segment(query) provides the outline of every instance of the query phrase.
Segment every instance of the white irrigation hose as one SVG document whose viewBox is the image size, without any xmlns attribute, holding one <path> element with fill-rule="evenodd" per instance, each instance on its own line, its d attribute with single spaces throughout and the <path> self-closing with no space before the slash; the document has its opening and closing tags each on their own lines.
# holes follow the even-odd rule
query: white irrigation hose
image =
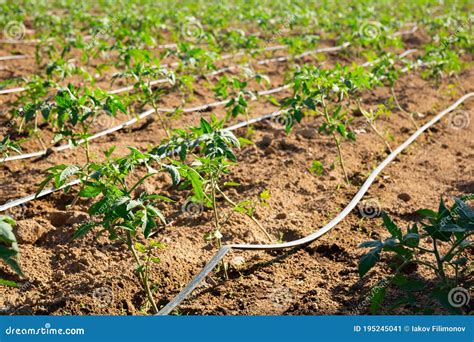
<svg viewBox="0 0 474 342">
<path fill-rule="evenodd" d="M 9 209 L 31 201 L 37 198 L 43 197 L 67 187 L 73 186 L 78 184 L 82 181 L 79 179 L 72 181 L 59 188 L 50 187 L 52 188 L 42 190 L 38 195 L 33 194 L 20 198 L 13 200 L 11 200 L 0 206 L 0 212 L 5 211 Z M 282 112 L 278 110 L 270 114 L 267 114 L 256 118 L 241 122 L 232 126 L 225 128 L 225 130 L 232 131 L 252 124 L 258 122 L 272 118 L 277 116 Z"/>
<path fill-rule="evenodd" d="M 303 238 L 289 242 L 278 244 L 232 244 L 223 246 L 210 260 L 196 277 L 192 279 L 186 287 L 157 314 L 160 315 L 167 315 L 186 298 L 215 267 L 231 249 L 244 250 L 278 250 L 302 246 L 314 241 L 333 228 L 347 216 L 356 206 L 368 190 L 375 179 L 389 163 L 393 160 L 425 131 L 436 123 L 444 116 L 457 108 L 462 103 L 469 98 L 474 96 L 474 92 L 466 94 L 449 107 L 441 112 L 428 122 L 421 127 L 384 159 L 370 175 L 346 207 L 333 219 L 327 224 L 313 233 Z"/>
<path fill-rule="evenodd" d="M 206 74 L 200 77 L 210 77 L 218 75 L 238 68 L 237 64 L 232 66 L 225 67 Z M 26 87 L 19 87 L 15 88 L 0 90 L 0 95 L 2 95 L 14 93 L 18 93 L 26 91 Z M 111 94 L 117 94 L 130 91 L 134 89 L 134 86 L 128 86 L 108 91 Z M 347 46 L 338 46 L 331 48 L 326 48 L 318 49 L 322 51 L 315 50 L 313 53 L 322 52 L 327 52 L 340 50 L 341 48 Z M 231 54 L 225 55 L 221 57 L 222 60 L 229 59 L 235 57 L 245 55 L 244 51 L 236 54 Z M 155 80 L 150 82 L 149 86 L 154 86 L 158 84 L 167 83 L 169 80 L 165 78 L 163 79 Z M 286 48 L 286 46 L 279 46 L 269 47 L 261 50 L 264 51 L 273 51 Z M 267 59 L 258 62 L 258 64 L 266 64 L 273 61 L 272 59 Z M 28 56 L 6 56 L 9 57 L 19 57 L 17 58 L 9 58 L 12 59 L 18 59 L 25 58 Z M 163 67 L 170 66 L 174 67 L 180 64 L 176 62 L 169 65 L 163 65 Z M 289 58 L 285 57 L 278 60 L 281 61 L 288 60 Z M 2 60 L 1 56 L 0 60 Z"/>
<path fill-rule="evenodd" d="M 292 59 L 300 59 L 312 54 L 338 51 L 348 47 L 351 43 L 346 42 L 338 46 L 317 49 L 313 50 L 310 50 L 294 56 L 286 56 L 267 59 L 257 61 L 256 65 L 261 65 L 278 62 L 283 62 Z M 222 68 L 204 75 L 200 77 L 206 77 L 215 76 L 222 73 L 233 70 L 239 67 L 238 65 L 234 65 Z M 288 48 L 288 45 L 276 45 L 278 46 L 267 47 L 267 48 L 251 50 L 250 53 L 257 52 L 266 52 L 270 51 L 283 50 Z M 17 88 L 4 90 L 0 90 L 0 95 L 5 94 L 24 92 L 27 88 L 21 87 Z M 112 94 L 116 94 L 133 90 L 135 86 L 128 86 L 108 91 Z M 416 32 L 418 28 L 416 24 L 411 30 L 395 32 L 394 36 L 409 34 Z M 240 53 L 223 55 L 220 59 L 223 60 L 245 55 L 245 50 Z M 164 79 L 155 80 L 150 82 L 150 86 L 168 82 L 168 79 L 164 78 Z M 163 65 L 163 67 L 175 67 L 179 65 L 178 61 L 167 65 Z M 198 74 L 193 76 L 199 76 Z"/>
<path fill-rule="evenodd" d="M 7 61 L 12 60 L 25 59 L 29 58 L 32 56 L 24 55 L 12 55 L 10 56 L 0 56 L 0 61 Z"/>
<path fill-rule="evenodd" d="M 74 143 L 71 142 L 63 145 L 29 153 L 11 156 L 0 159 L 0 163 L 33 158 L 44 156 L 54 152 L 58 152 L 71 149 L 86 142 L 88 142 L 128 127 L 153 114 L 154 110 L 150 109 L 140 114 L 136 117 L 125 122 L 99 132 L 85 139 L 78 140 Z M 193 107 L 183 109 L 182 112 L 187 113 L 195 112 L 217 107 L 226 104 L 229 100 L 224 100 Z M 257 96 L 265 96 L 280 92 L 291 88 L 291 84 L 282 86 L 267 90 L 257 92 Z M 176 109 L 170 108 L 157 108 L 158 112 L 172 113 L 176 111 Z M 417 51 L 417 49 L 409 49 L 398 56 L 402 58 Z M 361 65 L 363 67 L 370 66 L 378 61 L 378 59 L 373 61 L 367 62 Z M 258 100 L 255 96 L 251 101 Z"/>
<path fill-rule="evenodd" d="M 33 200 L 37 198 L 43 197 L 59 190 L 63 188 L 76 185 L 80 183 L 80 180 L 76 180 L 70 182 L 66 184 L 62 187 L 57 189 L 55 188 L 51 188 L 42 190 L 38 195 L 30 195 L 20 198 L 13 200 L 11 200 L 0 206 L 0 212 L 5 211 L 9 209 L 28 202 Z M 451 106 L 439 114 L 433 119 L 429 122 L 420 128 L 418 131 L 413 134 L 417 136 L 413 140 L 423 132 L 417 133 L 421 130 L 425 131 L 424 130 L 432 125 L 441 119 L 445 115 L 455 109 L 463 102 L 470 97 L 474 96 L 474 93 L 468 93 L 461 98 Z M 276 117 L 281 114 L 281 111 L 275 111 L 275 112 L 268 114 L 236 124 L 225 129 L 231 131 L 259 122 L 270 119 Z M 393 153 L 398 151 L 400 147 L 399 147 Z M 412 135 L 407 141 L 413 137 Z M 412 142 L 410 141 L 408 144 Z"/>
<path fill-rule="evenodd" d="M 8 94 L 13 93 L 19 93 L 24 91 L 27 89 L 24 87 L 19 87 L 17 88 L 12 88 L 8 89 L 0 90 L 0 95 Z"/>
<path fill-rule="evenodd" d="M 309 51 L 292 57 L 288 56 L 261 60 L 256 62 L 258 65 L 269 64 L 269 63 L 286 61 L 292 58 L 299 59 L 311 54 L 321 53 L 326 52 L 332 52 L 341 50 L 348 47 L 350 43 L 345 43 L 338 46 L 333 47 L 321 48 Z M 200 76 L 201 77 L 210 77 L 214 76 L 230 71 L 238 69 L 241 66 L 237 65 L 233 65 L 231 66 L 222 68 Z M 19 93 L 24 91 L 27 89 L 24 87 L 0 90 L 0 95 L 7 94 L 15 93 Z M 111 94 L 117 94 L 130 91 L 136 88 L 132 85 L 108 91 Z M 149 83 L 150 86 L 152 86 L 169 82 L 170 79 L 164 78 L 162 79 L 154 80 Z M 281 48 L 284 46 L 278 46 L 274 47 L 270 47 L 263 50 L 269 51 L 276 50 L 277 48 Z M 163 65 L 163 67 L 171 66 L 172 68 L 180 64 L 176 62 L 169 65 Z M 223 57 L 229 58 L 233 56 L 232 55 L 227 55 Z M 199 76 L 198 74 L 193 76 Z M 243 52 L 239 54 L 243 54 Z"/>
<path fill-rule="evenodd" d="M 288 45 L 278 45 L 269 47 L 250 50 L 249 54 L 258 52 L 260 53 L 263 52 L 269 52 L 273 51 L 284 50 L 288 48 Z M 34 57 L 30 55 L 11 55 L 9 56 L 0 56 L 0 61 L 5 61 L 23 59 L 28 59 Z M 222 55 L 218 60 L 225 60 L 238 57 L 244 56 L 247 52 L 245 51 L 241 51 L 236 53 L 231 53 Z M 178 44 L 165 44 L 161 45 L 157 45 L 156 49 L 167 49 L 176 48 Z M 170 64 L 176 67 L 179 63 L 175 62 Z"/>
<path fill-rule="evenodd" d="M 130 126 L 151 115 L 155 112 L 153 108 L 140 114 L 134 118 L 120 124 L 99 132 L 85 139 L 81 139 L 74 143 L 71 142 L 60 146 L 34 152 L 7 157 L 0 160 L 0 163 L 32 158 L 44 156 L 54 152 L 60 152 L 65 150 L 72 149 L 79 145 L 104 136 L 123 129 Z M 195 107 L 187 108 L 181 110 L 185 113 L 200 111 L 209 108 L 220 106 L 226 104 L 228 100 L 215 102 Z M 291 87 L 290 85 L 286 85 L 268 90 L 257 92 L 258 96 L 263 96 L 268 95 L 282 91 Z M 175 112 L 177 109 L 167 108 L 158 108 L 157 110 L 161 112 Z M 257 99 L 255 97 L 252 101 Z"/>
<path fill-rule="evenodd" d="M 28 40 L 22 39 L 2 39 L 1 41 L 0 39 L 0 44 L 22 45 L 28 45 L 40 43 L 42 41 L 39 39 L 26 39 Z M 88 35 L 83 37 L 84 42 L 85 41 L 90 39 L 94 37 L 92 35 Z M 43 41 L 47 42 L 51 42 L 55 41 L 55 38 L 49 38 Z M 76 39 L 74 38 L 67 38 L 66 41 L 73 41 Z"/>
</svg>

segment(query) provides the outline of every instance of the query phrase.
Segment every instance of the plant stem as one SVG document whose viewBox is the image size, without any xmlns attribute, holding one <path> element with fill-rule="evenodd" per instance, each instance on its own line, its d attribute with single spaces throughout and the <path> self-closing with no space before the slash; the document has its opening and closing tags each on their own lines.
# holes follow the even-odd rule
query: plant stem
<svg viewBox="0 0 474 342">
<path fill-rule="evenodd" d="M 88 138 L 88 134 L 89 127 L 88 127 L 83 123 L 82 122 L 82 126 L 83 134 L 82 132 L 84 143 L 85 151 L 87 164 L 91 163 L 90 162 L 89 143 Z"/>
<path fill-rule="evenodd" d="M 21 134 L 22 133 L 23 125 L 25 122 L 25 117 L 23 114 L 21 121 L 20 120 L 20 125 L 18 129 L 18 132 Z"/>
<path fill-rule="evenodd" d="M 144 287 L 146 293 L 149 301 L 152 307 L 153 313 L 158 313 L 158 308 L 153 297 L 153 295 L 149 286 L 147 275 L 143 274 L 146 272 L 144 272 L 142 264 L 136 251 L 133 245 L 132 236 L 131 232 L 127 230 L 127 243 L 129 250 L 130 250 L 137 265 L 138 266 L 137 271 Z"/>
<path fill-rule="evenodd" d="M 163 117 L 160 112 L 159 112 L 156 104 L 154 100 L 152 100 L 152 106 L 159 119 L 163 129 L 165 132 L 167 136 L 167 138 L 169 138 L 171 137 L 169 132 L 166 126 L 165 121 Z"/>
<path fill-rule="evenodd" d="M 88 165 L 90 162 L 89 144 L 88 140 L 86 138 L 85 141 L 85 145 L 86 159 Z"/>
<path fill-rule="evenodd" d="M 444 262 L 447 258 L 463 241 L 467 239 L 469 235 L 468 235 L 464 237 L 455 242 L 448 252 L 441 258 L 441 261 Z"/>
<path fill-rule="evenodd" d="M 217 185 L 214 178 L 214 175 L 211 176 L 211 193 L 212 201 L 213 213 L 215 224 L 216 233 L 218 230 L 219 234 L 221 229 L 220 230 L 219 218 L 217 209 L 216 198 L 216 189 Z M 221 264 L 224 271 L 225 280 L 226 279 L 228 279 L 227 271 L 225 265 L 224 261 L 222 260 Z M 218 240 L 217 238 L 218 248 L 222 247 L 221 239 L 219 237 Z"/>
<path fill-rule="evenodd" d="M 333 132 L 332 131 L 332 136 L 335 142 L 337 149 L 338 157 L 343 173 L 345 180 L 347 184 L 350 184 L 349 178 L 345 168 L 345 164 L 343 158 L 341 149 L 340 142 L 335 133 Z M 327 123 L 329 126 L 331 123 L 331 119 L 330 119 L 327 106 L 326 107 L 325 103 L 323 99 L 322 104 L 324 111 L 324 116 Z"/>
<path fill-rule="evenodd" d="M 433 248 L 434 246 L 433 252 L 435 256 L 438 268 L 438 271 L 442 281 L 446 284 L 446 277 L 443 266 L 443 261 L 440 256 L 439 251 L 438 253 L 437 241 L 434 237 L 433 240 Z"/>
<path fill-rule="evenodd" d="M 350 183 L 345 167 L 344 160 L 343 158 L 339 140 L 335 133 L 332 133 L 334 141 L 335 141 L 338 153 L 338 155 L 341 167 L 347 184 L 351 184 Z"/>
<path fill-rule="evenodd" d="M 38 118 L 39 117 L 35 116 L 35 124 L 33 133 L 34 135 L 37 139 L 43 149 L 45 150 L 47 149 L 42 138 L 41 137 L 38 131 Z"/>
<path fill-rule="evenodd" d="M 244 215 L 250 218 L 260 229 L 267 237 L 269 241 L 272 241 L 273 240 L 271 236 L 261 224 L 254 216 L 246 215 Z M 237 204 L 230 199 L 219 187 L 218 190 L 219 192 L 228 203 L 235 207 L 237 207 Z"/>
<path fill-rule="evenodd" d="M 215 186 L 215 182 L 213 177 L 211 177 L 211 195 L 212 199 L 213 213 L 216 231 L 220 231 L 219 219 L 218 214 L 216 202 L 216 195 Z"/>
<path fill-rule="evenodd" d="M 416 128 L 417 129 L 419 129 L 419 127 L 415 120 L 413 119 L 413 115 L 402 108 L 398 100 L 394 90 L 394 89 L 393 85 L 390 89 L 392 97 L 394 100 L 397 107 L 401 112 L 405 113 L 408 118 L 409 118 Z"/>
<path fill-rule="evenodd" d="M 366 119 L 369 125 L 372 129 L 382 140 L 390 152 L 392 152 L 392 149 L 389 143 L 376 127 L 374 123 L 367 114 L 367 112 L 361 108 L 360 103 L 361 102 L 357 101 L 357 105 L 359 110 L 363 115 Z"/>
</svg>

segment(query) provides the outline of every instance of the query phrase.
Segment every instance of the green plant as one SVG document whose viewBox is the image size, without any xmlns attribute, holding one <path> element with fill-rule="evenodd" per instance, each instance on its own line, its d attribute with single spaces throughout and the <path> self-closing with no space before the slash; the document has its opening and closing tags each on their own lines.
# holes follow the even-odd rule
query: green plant
<svg viewBox="0 0 474 342">
<path fill-rule="evenodd" d="M 336 66 L 333 70 L 324 70 L 305 65 L 295 73 L 293 80 L 293 95 L 282 100 L 283 115 L 287 116 L 285 129 L 288 133 L 296 122 L 301 122 L 305 110 L 309 110 L 320 114 L 324 120 L 318 129 L 318 133 L 324 133 L 332 136 L 336 146 L 338 158 L 346 183 L 349 183 L 349 178 L 346 170 L 341 147 L 341 139 L 346 139 L 355 140 L 355 134 L 348 127 L 353 118 L 350 118 L 340 102 L 350 94 L 355 89 L 355 85 L 351 78 L 352 75 L 347 67 Z M 339 102 L 335 106 L 331 106 L 329 102 Z M 322 107 L 322 112 L 318 107 Z"/>
<path fill-rule="evenodd" d="M 387 147 L 388 151 L 392 152 L 392 149 L 389 142 L 388 142 L 386 137 L 378 128 L 376 124 L 377 119 L 382 116 L 388 116 L 392 113 L 383 105 L 378 105 L 375 111 L 372 109 L 368 111 L 364 110 L 359 104 L 359 109 L 362 114 L 366 120 L 372 130 L 377 134 Z"/>
<path fill-rule="evenodd" d="M 11 218 L 7 216 L 0 215 L 0 259 L 4 261 L 8 266 L 21 276 L 23 274 L 20 267 L 18 262 L 19 252 L 18 246 L 15 235 L 13 233 L 13 226 L 15 225 L 15 221 Z M 10 281 L 2 279 L 0 279 L 0 285 L 13 286 L 17 286 L 15 282 Z"/>
<path fill-rule="evenodd" d="M 237 160 L 232 148 L 240 148 L 240 141 L 229 131 L 223 129 L 223 122 L 213 117 L 210 122 L 201 118 L 199 126 L 191 128 L 191 133 L 181 130 L 176 130 L 174 136 L 167 142 L 154 149 L 154 153 L 161 156 L 171 153 L 171 159 L 178 155 L 178 160 L 173 159 L 173 164 L 177 166 L 183 180 L 180 188 L 184 189 L 191 188 L 193 194 L 189 200 L 211 208 L 213 212 L 213 221 L 214 227 L 213 231 L 206 235 L 206 239 L 215 240 L 218 246 L 221 246 L 222 228 L 227 219 L 224 219 L 218 204 L 218 198 L 222 197 L 236 212 L 242 213 L 249 217 L 262 231 L 271 240 L 270 236 L 254 216 L 255 204 L 250 201 L 244 201 L 237 203 L 227 196 L 223 190 L 225 186 L 236 185 L 232 182 L 224 182 L 223 177 L 229 173 L 229 169 Z M 264 191 L 261 196 L 261 204 L 266 199 L 267 195 Z M 192 157 L 192 162 L 187 162 L 188 157 Z"/>
<path fill-rule="evenodd" d="M 144 103 L 152 106 L 158 118 L 167 137 L 170 137 L 169 131 L 164 117 L 158 109 L 158 102 L 164 90 L 163 86 L 155 89 L 154 84 L 158 77 L 166 77 L 167 82 L 174 85 L 176 80 L 174 73 L 171 72 L 163 68 L 159 68 L 144 62 L 139 62 L 125 71 L 114 75 L 113 78 L 132 78 L 134 81 L 134 87 L 138 92 L 139 96 L 141 96 Z"/>
<path fill-rule="evenodd" d="M 461 198 L 454 198 L 454 203 L 451 208 L 447 208 L 442 198 L 437 212 L 427 209 L 422 209 L 417 212 L 425 218 L 421 223 L 421 231 L 417 223 L 407 227 L 405 232 L 394 223 L 386 213 L 382 214 L 384 225 L 391 236 L 384 240 L 376 240 L 364 242 L 359 246 L 363 248 L 371 248 L 369 252 L 363 255 L 359 262 L 359 273 L 362 278 L 381 260 L 381 254 L 394 255 L 389 264 L 392 274 L 384 286 L 378 289 L 373 309 L 378 310 L 383 302 L 386 290 L 390 286 L 394 286 L 406 294 L 398 299 L 388 309 L 392 309 L 400 305 L 409 304 L 416 310 L 423 310 L 427 313 L 431 312 L 432 303 L 435 299 L 449 310 L 455 313 L 461 313 L 460 309 L 451 306 L 447 300 L 449 291 L 453 288 L 458 286 L 468 277 L 468 260 L 469 250 L 472 246 L 471 237 L 474 231 L 474 210 L 467 205 L 465 201 L 474 198 L 472 195 Z M 435 277 L 434 283 L 430 284 L 409 271 L 414 265 L 422 267 L 432 271 Z M 430 303 L 419 305 L 414 294 L 416 291 L 428 291 Z"/>
<path fill-rule="evenodd" d="M 236 118 L 240 115 L 244 115 L 246 120 L 248 120 L 248 102 L 247 98 L 256 99 L 257 94 L 247 89 L 248 85 L 251 80 L 255 80 L 259 84 L 263 83 L 267 85 L 269 84 L 269 79 L 264 75 L 258 73 L 254 73 L 252 69 L 244 68 L 245 80 L 240 80 L 239 78 L 235 77 L 230 78 L 226 76 L 221 77 L 213 89 L 216 97 L 220 99 L 228 100 L 225 105 L 226 111 L 226 121 Z"/>
<path fill-rule="evenodd" d="M 40 122 L 41 115 L 45 113 L 48 109 L 47 97 L 50 90 L 55 88 L 57 85 L 53 82 L 49 80 L 45 80 L 37 76 L 35 76 L 24 85 L 25 90 L 18 98 L 15 102 L 16 109 L 11 112 L 13 122 L 17 122 L 16 126 L 11 128 L 19 134 L 23 134 L 25 129 L 27 129 L 28 133 L 36 137 L 43 148 L 46 148 L 44 142 L 41 137 L 38 127 Z"/>
<path fill-rule="evenodd" d="M 178 60 L 179 65 L 177 70 L 180 72 L 189 73 L 203 73 L 209 70 L 216 70 L 215 61 L 217 58 L 217 54 L 211 51 L 205 50 L 199 47 L 186 42 L 178 42 L 176 50 L 167 51 L 163 57 L 171 55 L 175 56 Z"/>
<path fill-rule="evenodd" d="M 457 52 L 444 46 L 430 44 L 425 47 L 425 53 L 420 60 L 425 69 L 422 73 L 423 78 L 433 78 L 439 86 L 442 77 L 445 76 L 452 75 L 460 72 L 461 70 L 462 63 Z"/>
<path fill-rule="evenodd" d="M 141 152 L 134 148 L 130 148 L 130 154 L 126 157 L 111 159 L 112 149 L 106 152 L 106 161 L 99 163 L 90 163 L 80 167 L 73 165 L 59 165 L 49 169 L 46 177 L 39 187 L 37 194 L 51 181 L 56 188 L 63 187 L 73 177 L 80 180 L 81 186 L 76 198 L 95 199 L 87 211 L 93 220 L 87 222 L 80 225 L 74 234 L 74 238 L 82 237 L 95 228 L 100 228 L 96 236 L 106 233 L 111 241 L 118 240 L 125 244 L 132 255 L 136 265 L 136 270 L 153 311 L 157 313 L 158 309 L 152 293 L 150 281 L 150 263 L 156 263 L 160 260 L 153 254 L 156 249 L 163 247 L 151 238 L 156 235 L 160 224 L 166 224 L 165 218 L 159 209 L 155 206 L 156 202 L 162 201 L 171 202 L 169 198 L 156 194 L 150 194 L 145 191 L 139 191 L 139 187 L 145 180 L 161 171 L 170 172 L 175 186 L 180 182 L 179 171 L 172 165 L 163 164 L 156 155 Z M 146 172 L 137 181 L 129 182 L 127 176 L 140 165 L 144 165 Z M 158 170 L 152 166 L 158 166 Z M 143 240 L 142 244 L 139 239 Z"/>
<path fill-rule="evenodd" d="M 21 152 L 21 147 L 16 143 L 10 140 L 10 139 L 9 135 L 6 135 L 0 142 L 0 156 L 1 154 L 2 158 L 6 158 L 9 157 L 11 152 L 14 152 L 20 154 Z"/>
<path fill-rule="evenodd" d="M 228 173 L 229 166 L 236 161 L 236 157 L 231 147 L 240 147 L 238 139 L 230 132 L 222 129 L 223 122 L 215 119 L 209 122 L 201 118 L 199 127 L 193 129 L 193 134 L 199 137 L 199 145 L 202 155 L 194 155 L 195 159 L 189 166 L 182 161 L 177 162 L 181 173 L 184 179 L 192 185 L 195 200 L 210 207 L 213 211 L 214 231 L 206 236 L 207 239 L 215 239 L 219 247 L 221 246 L 222 230 L 222 223 L 217 202 L 217 195 L 221 193 L 220 186 L 223 175 Z"/>
<path fill-rule="evenodd" d="M 402 72 L 401 68 L 397 66 L 397 59 L 390 53 L 385 53 L 374 61 L 373 61 L 370 69 L 371 75 L 371 80 L 374 85 L 387 85 L 389 88 L 393 99 L 396 105 L 396 107 L 410 119 L 416 128 L 418 128 L 418 124 L 416 122 L 413 117 L 413 113 L 407 112 L 400 104 L 396 95 L 395 90 L 395 83 L 399 78 Z"/>
<path fill-rule="evenodd" d="M 322 175 L 324 171 L 324 167 L 321 161 L 313 160 L 311 165 L 309 169 L 310 171 L 318 176 L 320 176 Z"/>
<path fill-rule="evenodd" d="M 54 99 L 54 103 L 49 105 L 42 110 L 43 116 L 52 124 L 56 131 L 53 141 L 55 143 L 63 139 L 67 139 L 74 144 L 80 144 L 82 141 L 84 147 L 87 163 L 90 163 L 90 156 L 88 139 L 90 136 L 90 129 L 94 124 L 99 116 L 106 115 L 113 117 L 120 111 L 126 114 L 126 108 L 117 95 L 110 94 L 98 88 L 92 91 L 88 88 L 76 88 L 70 84 L 67 87 L 59 89 Z M 78 125 L 80 129 L 79 133 L 73 129 Z"/>
<path fill-rule="evenodd" d="M 226 120 L 229 120 L 231 118 L 236 118 L 239 114 L 245 115 L 246 119 L 248 116 L 248 102 L 246 96 L 256 97 L 251 91 L 246 90 L 248 82 L 240 80 L 236 78 L 229 79 L 227 76 L 223 76 L 218 82 L 214 88 L 215 95 L 220 98 L 226 99 L 230 98 L 225 107 L 227 108 L 226 115 Z"/>
</svg>

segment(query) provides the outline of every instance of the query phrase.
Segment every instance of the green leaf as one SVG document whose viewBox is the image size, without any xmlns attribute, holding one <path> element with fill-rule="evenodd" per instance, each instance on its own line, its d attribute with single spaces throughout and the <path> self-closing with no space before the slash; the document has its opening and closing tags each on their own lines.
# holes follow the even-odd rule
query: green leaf
<svg viewBox="0 0 474 342">
<path fill-rule="evenodd" d="M 181 179 L 180 180 L 180 175 L 178 170 L 175 166 L 171 165 L 163 165 L 163 167 L 170 175 L 174 186 L 178 185 Z"/>
<path fill-rule="evenodd" d="M 440 201 L 438 211 L 438 219 L 440 220 L 446 217 L 450 216 L 450 212 L 446 206 L 445 205 L 443 198 L 441 198 Z"/>
<path fill-rule="evenodd" d="M 146 207 L 152 217 L 157 217 L 165 224 L 166 224 L 166 220 L 164 216 L 161 212 L 160 210 L 159 210 L 155 207 L 151 205 L 147 205 Z"/>
<path fill-rule="evenodd" d="M 126 207 L 127 212 L 132 210 L 138 206 L 142 205 L 142 202 L 138 200 L 135 200 L 131 199 L 128 203 Z"/>
<path fill-rule="evenodd" d="M 18 263 L 14 258 L 18 255 L 17 247 L 15 245 L 15 248 L 5 246 L 0 244 L 0 258 L 17 273 L 22 276 L 22 272 Z"/>
<path fill-rule="evenodd" d="M 16 243 L 16 239 L 13 233 L 12 226 L 8 223 L 5 221 L 0 220 L 0 242 L 3 242 L 9 244 Z"/>
<path fill-rule="evenodd" d="M 96 202 L 89 207 L 88 212 L 91 216 L 96 215 L 104 214 L 108 207 L 110 203 L 110 199 L 106 197 L 103 198 L 97 202 Z"/>
<path fill-rule="evenodd" d="M 117 146 L 112 146 L 112 147 L 108 149 L 108 150 L 104 152 L 104 155 L 108 158 L 110 158 L 114 151 L 115 151 L 116 147 Z"/>
<path fill-rule="evenodd" d="M 54 177 L 54 175 L 48 175 L 38 186 L 38 188 L 35 194 L 35 200 L 41 192 L 42 192 L 45 187 Z"/>
<path fill-rule="evenodd" d="M 73 239 L 77 239 L 78 238 L 84 236 L 89 232 L 95 227 L 99 224 L 98 223 L 90 221 L 80 225 L 73 235 Z"/>
<path fill-rule="evenodd" d="M 98 196 L 101 192 L 102 191 L 100 187 L 91 185 L 86 185 L 88 186 L 83 187 L 77 196 L 87 198 L 92 198 Z"/>
<path fill-rule="evenodd" d="M 359 274 L 361 278 L 380 260 L 380 249 L 373 249 L 368 253 L 362 256 L 359 262 L 358 268 Z"/>
<path fill-rule="evenodd" d="M 310 169 L 310 171 L 318 176 L 321 176 L 324 171 L 324 169 L 323 165 L 320 161 L 314 160 L 311 165 L 309 169 Z"/>
<path fill-rule="evenodd" d="M 135 243 L 135 248 L 138 252 L 142 253 L 146 253 L 146 247 L 142 244 L 138 242 Z"/>
<path fill-rule="evenodd" d="M 59 177 L 59 181 L 61 185 L 70 177 L 77 173 L 80 169 L 79 167 L 74 165 L 69 165 L 71 166 L 67 166 L 61 173 Z"/>
<path fill-rule="evenodd" d="M 160 258 L 158 257 L 151 257 L 150 260 L 151 262 L 156 263 L 156 264 L 161 262 Z"/>
<path fill-rule="evenodd" d="M 12 287 L 14 287 L 18 288 L 19 287 L 17 283 L 16 282 L 3 279 L 0 279 L 0 285 Z"/>
<path fill-rule="evenodd" d="M 196 198 L 197 201 L 202 203 L 204 200 L 205 195 L 204 194 L 202 187 L 202 182 L 200 178 L 198 173 L 194 170 L 191 169 L 190 172 L 187 173 L 189 181 L 190 181 L 193 188 L 194 194 Z"/>
<path fill-rule="evenodd" d="M 212 129 L 211 125 L 203 118 L 201 118 L 200 123 L 200 125 L 203 131 L 203 133 L 212 133 L 213 130 Z"/>
<path fill-rule="evenodd" d="M 382 212 L 382 216 L 384 224 L 387 229 L 390 233 L 392 237 L 399 238 L 397 239 L 402 240 L 402 232 L 400 228 L 396 225 L 394 223 L 390 218 L 385 212 Z"/>
<path fill-rule="evenodd" d="M 454 197 L 455 205 L 455 209 L 458 213 L 461 219 L 464 220 L 473 222 L 474 220 L 474 210 L 470 208 L 467 204 L 462 201 L 461 199 Z"/>
<path fill-rule="evenodd" d="M 415 247 L 418 246 L 419 242 L 419 234 L 417 233 L 407 233 L 403 238 L 403 242 L 407 245 L 411 247 Z"/>
<path fill-rule="evenodd" d="M 435 211 L 428 209 L 421 209 L 415 212 L 418 214 L 429 218 L 435 218 L 437 217 L 437 213 Z"/>
<path fill-rule="evenodd" d="M 361 243 L 358 247 L 361 248 L 367 248 L 376 247 L 380 248 L 384 245 L 383 244 L 381 241 L 377 240 L 374 240 L 370 241 L 366 241 Z"/>
<path fill-rule="evenodd" d="M 442 232 L 461 233 L 467 232 L 466 231 L 466 229 L 455 224 L 441 224 L 439 230 Z"/>
<path fill-rule="evenodd" d="M 372 314 L 376 314 L 380 309 L 384 300 L 386 292 L 386 287 L 378 284 L 372 288 L 371 293 L 370 310 Z"/>
</svg>

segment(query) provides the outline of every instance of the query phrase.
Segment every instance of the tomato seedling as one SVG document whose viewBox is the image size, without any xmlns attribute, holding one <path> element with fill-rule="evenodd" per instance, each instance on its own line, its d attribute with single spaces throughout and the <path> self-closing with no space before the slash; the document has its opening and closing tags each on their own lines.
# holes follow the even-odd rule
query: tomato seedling
<svg viewBox="0 0 474 342">
<path fill-rule="evenodd" d="M 466 200 L 474 198 L 472 195 L 454 199 L 454 205 L 449 209 L 441 198 L 437 213 L 429 209 L 422 209 L 417 212 L 426 218 L 421 222 L 421 231 L 418 224 L 409 225 L 404 233 L 385 213 L 382 214 L 384 225 L 391 236 L 384 240 L 376 240 L 363 242 L 359 247 L 364 248 L 371 248 L 369 252 L 362 256 L 359 262 L 359 274 L 362 279 L 381 259 L 381 254 L 390 254 L 395 255 L 390 265 L 393 275 L 388 278 L 387 285 L 378 289 L 373 308 L 377 310 L 384 299 L 386 288 L 391 285 L 405 292 L 406 296 L 400 298 L 393 304 L 391 308 L 408 303 L 416 308 L 418 304 L 414 293 L 418 291 L 425 291 L 431 287 L 428 282 L 420 280 L 414 274 L 412 278 L 407 273 L 407 269 L 414 265 L 422 267 L 433 272 L 436 277 L 436 282 L 432 287 L 428 295 L 431 304 L 434 299 L 451 311 L 459 314 L 460 310 L 447 303 L 448 292 L 453 288 L 460 285 L 468 275 L 468 255 L 473 243 L 470 239 L 474 231 L 474 210 L 466 204 Z M 428 313 L 431 305 L 421 305 L 421 309 Z"/>
</svg>

